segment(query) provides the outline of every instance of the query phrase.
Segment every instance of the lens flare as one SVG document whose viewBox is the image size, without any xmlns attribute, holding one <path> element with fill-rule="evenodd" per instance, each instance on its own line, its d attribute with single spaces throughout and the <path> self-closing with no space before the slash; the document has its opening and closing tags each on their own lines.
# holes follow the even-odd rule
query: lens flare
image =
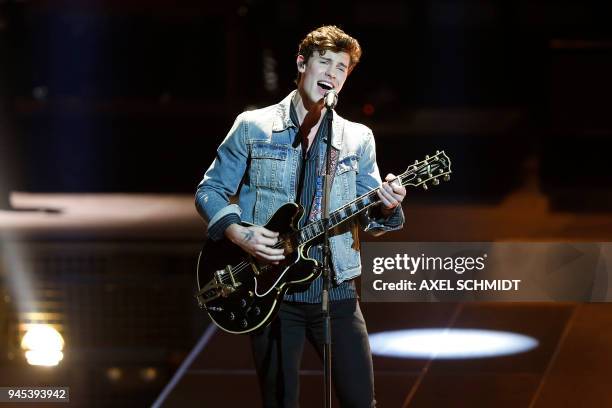
<svg viewBox="0 0 612 408">
<path fill-rule="evenodd" d="M 45 366 L 56 366 L 63 358 L 64 339 L 58 331 L 50 325 L 42 324 L 31 324 L 28 328 L 21 342 L 21 347 L 25 352 L 26 360 L 30 365 Z"/>
<path fill-rule="evenodd" d="M 539 342 L 534 338 L 517 333 L 475 329 L 430 328 L 432 329 L 416 329 L 374 333 L 369 336 L 372 354 L 388 357 L 428 359 L 463 359 L 496 357 L 526 352 L 538 346 Z"/>
</svg>

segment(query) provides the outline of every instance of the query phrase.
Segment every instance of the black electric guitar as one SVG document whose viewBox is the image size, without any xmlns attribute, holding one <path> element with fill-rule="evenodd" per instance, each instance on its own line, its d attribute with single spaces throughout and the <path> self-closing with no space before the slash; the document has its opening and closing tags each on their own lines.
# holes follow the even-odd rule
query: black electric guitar
<svg viewBox="0 0 612 408">
<path fill-rule="evenodd" d="M 200 253 L 197 268 L 197 289 L 196 298 L 201 308 L 205 310 L 216 325 L 227 332 L 237 334 L 249 333 L 265 326 L 273 320 L 287 289 L 294 285 L 306 284 L 317 278 L 320 273 L 319 262 L 308 257 L 308 249 L 324 235 L 322 220 L 315 221 L 298 230 L 297 226 L 304 212 L 302 207 L 295 203 L 287 203 L 280 207 L 265 225 L 267 229 L 279 232 L 278 242 L 275 247 L 284 249 L 285 259 L 278 264 L 263 264 L 226 239 L 216 242 L 208 240 Z M 416 162 L 396 179 L 401 185 L 427 188 L 427 182 L 437 186 L 440 176 L 446 181 L 451 177 L 450 160 L 442 150 L 432 157 L 427 156 L 424 160 Z M 334 227 L 351 219 L 368 208 L 381 203 L 374 189 L 355 200 L 330 213 L 330 227 Z"/>
</svg>

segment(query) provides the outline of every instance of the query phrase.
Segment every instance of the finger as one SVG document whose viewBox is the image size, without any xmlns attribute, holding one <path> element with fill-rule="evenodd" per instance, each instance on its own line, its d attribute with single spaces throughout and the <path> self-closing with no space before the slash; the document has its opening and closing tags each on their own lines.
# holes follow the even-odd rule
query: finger
<svg viewBox="0 0 612 408">
<path fill-rule="evenodd" d="M 399 195 L 404 196 L 406 195 L 406 191 L 405 187 L 392 184 L 391 186 L 393 190 L 394 193 Z"/>
<path fill-rule="evenodd" d="M 391 173 L 390 173 L 385 177 L 385 181 L 390 182 L 398 177 Z"/>
<path fill-rule="evenodd" d="M 402 202 L 404 197 L 405 197 L 405 194 L 398 193 L 393 190 L 391 193 L 389 193 L 390 198 L 396 201 L 401 202 Z"/>
<path fill-rule="evenodd" d="M 258 235 L 260 236 L 257 236 L 255 242 L 256 244 L 260 244 L 264 246 L 271 247 L 277 244 L 279 239 L 275 238 L 268 238 L 262 235 Z"/>
<path fill-rule="evenodd" d="M 261 234 L 265 236 L 270 238 L 274 238 L 278 236 L 279 234 L 280 233 L 269 230 L 264 227 L 259 227 L 258 229 Z"/>
<path fill-rule="evenodd" d="M 406 188 L 400 184 L 393 182 L 394 183 L 389 183 L 389 185 L 393 191 L 394 192 L 398 194 L 403 194 L 404 196 L 406 192 Z"/>
<path fill-rule="evenodd" d="M 381 189 L 387 198 L 390 202 L 396 201 L 401 202 L 403 198 L 402 194 L 397 194 L 391 186 L 385 183 L 382 187 Z"/>
<path fill-rule="evenodd" d="M 380 188 L 378 189 L 378 193 L 388 201 L 389 201 L 392 199 L 391 194 L 384 185 Z"/>
<path fill-rule="evenodd" d="M 284 248 L 273 248 L 268 246 L 262 245 L 257 245 L 256 247 L 256 251 L 259 252 L 272 256 L 283 255 L 284 251 Z M 278 258 L 280 259 L 284 259 L 284 255 L 283 258 Z"/>
<path fill-rule="evenodd" d="M 392 185 L 387 184 L 389 183 L 384 183 L 382 187 L 387 194 L 388 199 L 393 200 L 400 202 L 402 201 L 405 195 L 405 188 L 394 184 Z"/>
<path fill-rule="evenodd" d="M 386 176 L 385 181 L 389 183 L 390 185 L 394 186 L 398 186 L 402 187 L 402 185 L 400 179 L 395 175 L 391 173 Z"/>
<path fill-rule="evenodd" d="M 383 189 L 389 194 L 393 194 L 394 192 L 392 186 L 387 183 L 384 183 L 382 186 Z"/>
<path fill-rule="evenodd" d="M 284 260 L 284 256 L 282 255 L 271 255 L 264 252 L 258 251 L 256 251 L 255 254 L 259 259 L 262 259 L 268 261 L 280 261 Z"/>
<path fill-rule="evenodd" d="M 385 190 L 384 188 L 383 193 L 386 198 L 391 204 L 391 205 L 396 206 L 400 201 L 399 199 L 400 197 L 394 193 L 394 192 L 389 185 L 386 185 Z"/>
<path fill-rule="evenodd" d="M 389 198 L 383 194 L 381 190 L 380 190 L 377 192 L 379 197 L 380 198 L 382 203 L 385 207 L 390 209 L 395 207 L 397 204 L 398 203 L 393 203 L 393 201 Z"/>
</svg>

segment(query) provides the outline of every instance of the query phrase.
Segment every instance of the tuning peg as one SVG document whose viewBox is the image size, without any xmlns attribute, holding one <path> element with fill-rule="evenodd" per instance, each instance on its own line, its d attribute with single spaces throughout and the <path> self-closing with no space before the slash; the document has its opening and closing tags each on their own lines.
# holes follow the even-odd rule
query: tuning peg
<svg viewBox="0 0 612 408">
<path fill-rule="evenodd" d="M 416 166 L 418 164 L 418 160 L 415 160 L 414 165 Z"/>
<path fill-rule="evenodd" d="M 429 155 L 426 155 L 425 158 L 427 160 L 430 158 Z"/>
<path fill-rule="evenodd" d="M 419 177 L 418 179 L 417 177 L 417 181 L 419 184 L 422 180 L 423 179 Z"/>
<path fill-rule="evenodd" d="M 428 187 L 426 183 L 422 183 L 424 184 L 422 185 L 424 190 L 428 190 Z"/>
<path fill-rule="evenodd" d="M 437 185 L 439 184 L 439 180 L 436 178 L 437 179 L 433 179 L 432 182 L 433 185 Z"/>
<path fill-rule="evenodd" d="M 440 152 L 438 149 L 436 152 L 437 155 L 441 153 Z"/>
<path fill-rule="evenodd" d="M 450 179 L 450 175 L 446 174 L 443 179 L 445 180 L 443 181 L 449 181 Z"/>
</svg>

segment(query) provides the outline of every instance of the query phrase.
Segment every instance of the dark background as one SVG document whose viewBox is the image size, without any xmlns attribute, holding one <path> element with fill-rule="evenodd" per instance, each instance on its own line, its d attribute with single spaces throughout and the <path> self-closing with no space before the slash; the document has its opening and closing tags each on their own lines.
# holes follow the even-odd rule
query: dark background
<svg viewBox="0 0 612 408">
<path fill-rule="evenodd" d="M 205 230 L 192 207 L 192 194 L 236 116 L 244 110 L 276 103 L 294 89 L 296 47 L 307 32 L 323 24 L 336 24 L 360 41 L 364 55 L 341 92 L 338 113 L 373 128 L 381 173 L 402 172 L 409 163 L 442 149 L 452 158 L 452 180 L 427 193 L 410 191 L 405 207 L 409 227 L 381 239 L 400 241 L 611 241 L 612 173 L 609 156 L 612 139 L 612 12 L 604 2 L 573 1 L 397 0 L 337 2 L 281 0 L 176 1 L 144 0 L 72 1 L 0 0 L 0 209 L 8 209 L 10 192 L 20 192 L 21 208 L 31 202 L 59 210 L 51 214 L 0 211 L 0 319 L 0 383 L 70 385 L 75 406 L 146 406 L 156 399 L 209 323 L 192 298 L 196 259 Z M 416 406 L 447 406 L 459 395 L 470 406 L 513 406 L 516 396 L 548 406 L 570 405 L 569 397 L 611 401 L 610 305 L 552 304 L 394 304 L 390 310 L 369 302 L 363 305 L 370 330 L 432 326 L 498 327 L 534 334 L 543 344 L 535 353 L 486 362 L 440 363 L 418 388 L 430 363 L 408 361 L 408 377 L 380 372 L 376 384 L 382 397 L 409 390 L 406 377 L 417 383 Z M 217 335 L 173 396 L 197 404 L 203 391 L 222 401 L 229 381 L 246 381 L 250 391 L 228 396 L 255 401 L 256 385 L 245 337 Z M 24 325 L 38 319 L 55 325 L 66 339 L 66 358 L 55 370 L 27 367 L 19 345 Z M 31 284 L 34 302 L 27 310 L 18 310 L 13 280 L 22 277 Z M 309 375 L 303 383 L 306 399 L 321 388 L 318 377 Z M 320 369 L 316 359 L 305 358 L 306 368 Z M 165 193 L 83 195 L 71 193 Z M 573 393 L 577 380 L 585 392 Z M 235 367 L 240 373 L 219 374 Z"/>
<path fill-rule="evenodd" d="M 612 181 L 607 152 L 611 139 L 610 103 L 612 52 L 608 7 L 601 3 L 574 1 L 390 1 L 378 2 L 256 1 L 213 2 L 109 1 L 70 2 L 38 1 L 0 2 L 0 42 L 2 90 L 2 159 L 7 189 L 43 192 L 192 192 L 236 115 L 246 108 L 276 103 L 294 87 L 296 45 L 307 32 L 321 24 L 335 23 L 360 40 L 364 52 L 362 61 L 347 82 L 337 110 L 347 118 L 371 125 L 377 137 L 379 161 L 383 172 L 398 172 L 415 159 L 442 148 L 453 158 L 455 181 L 426 199 L 495 202 L 521 183 L 525 159 L 535 159 L 541 187 L 556 207 L 575 210 L 612 208 L 608 187 Z M 374 107 L 369 115 L 364 106 Z"/>
</svg>

